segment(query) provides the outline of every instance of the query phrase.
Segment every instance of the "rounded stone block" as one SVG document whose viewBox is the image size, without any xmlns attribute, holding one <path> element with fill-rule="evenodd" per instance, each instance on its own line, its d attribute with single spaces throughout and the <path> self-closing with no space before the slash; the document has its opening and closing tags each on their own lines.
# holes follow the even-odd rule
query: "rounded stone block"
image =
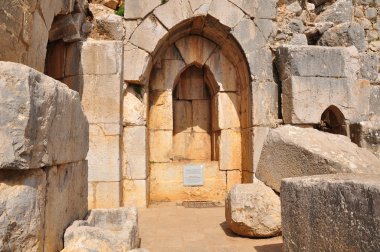
<svg viewBox="0 0 380 252">
<path fill-rule="evenodd" d="M 256 180 L 253 184 L 243 184 L 235 185 L 231 190 L 226 199 L 225 212 L 226 220 L 229 227 L 236 234 L 249 237 L 269 237 L 281 235 L 281 215 L 280 198 L 273 190 L 260 181 Z"/>
</svg>

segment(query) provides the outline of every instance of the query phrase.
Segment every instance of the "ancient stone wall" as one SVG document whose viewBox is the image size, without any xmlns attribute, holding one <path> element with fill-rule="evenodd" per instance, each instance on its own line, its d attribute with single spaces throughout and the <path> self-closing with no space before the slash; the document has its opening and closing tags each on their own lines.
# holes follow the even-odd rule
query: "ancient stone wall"
<svg viewBox="0 0 380 252">
<path fill-rule="evenodd" d="M 30 68 L 20 64 L 7 62 L 0 62 L 0 163 L 0 244 L 1 250 L 10 251 L 57 251 L 63 248 L 63 236 L 65 228 L 73 221 L 84 217 L 87 212 L 87 164 L 86 157 L 88 149 L 88 123 L 81 106 L 78 93 L 71 90 L 65 85 Z"/>
</svg>

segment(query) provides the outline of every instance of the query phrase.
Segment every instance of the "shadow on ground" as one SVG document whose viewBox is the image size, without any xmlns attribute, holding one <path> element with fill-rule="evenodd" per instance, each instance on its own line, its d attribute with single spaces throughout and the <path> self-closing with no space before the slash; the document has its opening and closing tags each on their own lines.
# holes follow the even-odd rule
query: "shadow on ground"
<svg viewBox="0 0 380 252">
<path fill-rule="evenodd" d="M 278 252 L 282 251 L 282 249 L 283 243 L 279 243 L 275 244 L 271 244 L 267 245 L 257 246 L 254 247 L 257 252 Z M 220 226 L 226 235 L 230 237 L 238 237 L 247 239 L 258 240 L 265 240 L 269 238 L 256 238 L 242 237 L 232 232 L 228 227 L 228 225 L 226 221 L 225 221 L 221 223 L 220 222 Z"/>
</svg>

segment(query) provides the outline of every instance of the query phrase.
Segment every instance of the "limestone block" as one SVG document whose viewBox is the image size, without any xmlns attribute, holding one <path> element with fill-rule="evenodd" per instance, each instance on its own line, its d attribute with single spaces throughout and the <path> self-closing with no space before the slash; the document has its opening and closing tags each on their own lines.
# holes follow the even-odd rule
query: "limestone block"
<svg viewBox="0 0 380 252">
<path fill-rule="evenodd" d="M 284 126 L 279 128 L 270 130 L 262 151 L 256 174 L 257 178 L 278 192 L 280 191 L 280 182 L 283 178 L 321 174 L 344 173 L 357 173 L 380 174 L 380 161 L 375 155 L 351 142 L 350 139 L 344 136 L 321 132 L 314 129 L 301 128 L 290 126 Z"/>
<path fill-rule="evenodd" d="M 259 30 L 266 41 L 268 43 L 272 43 L 277 33 L 277 25 L 273 20 L 261 18 L 258 18 L 253 20 L 258 29 Z"/>
<path fill-rule="evenodd" d="M 138 21 L 134 20 L 127 20 L 123 19 L 124 32 L 124 36 L 125 40 L 129 40 L 134 31 L 137 27 L 138 25 Z"/>
<path fill-rule="evenodd" d="M 251 133 L 253 138 L 252 142 L 253 140 L 252 146 L 253 144 L 253 170 L 250 172 L 256 172 L 261 155 L 263 147 L 269 131 L 269 128 L 267 127 L 254 127 L 253 129 L 252 127 Z"/>
<path fill-rule="evenodd" d="M 123 46 L 121 41 L 105 41 L 87 40 L 87 41 L 78 43 L 74 43 L 67 48 L 66 62 L 72 62 L 72 64 L 66 64 L 65 71 L 65 76 L 78 75 L 93 75 L 120 74 L 122 65 Z"/>
<path fill-rule="evenodd" d="M 376 80 L 378 76 L 378 72 L 379 58 L 378 54 L 374 53 L 361 53 L 360 56 L 360 67 L 361 65 L 359 77 L 361 78 L 370 80 L 372 82 L 376 81 Z"/>
<path fill-rule="evenodd" d="M 2 250 L 15 251 L 43 251 L 45 205 L 46 181 L 46 176 L 42 169 L 37 169 L 28 171 L 14 171 L 0 170 L 0 227 L 0 242 Z"/>
<path fill-rule="evenodd" d="M 174 120 L 174 134 L 180 133 L 182 132 L 186 132 L 190 133 L 192 131 L 193 123 L 193 112 L 192 101 L 179 100 L 178 100 L 173 101 L 174 108 L 173 106 Z"/>
<path fill-rule="evenodd" d="M 209 78 L 215 81 L 218 85 L 220 91 L 237 91 L 239 85 L 237 77 L 237 73 L 235 67 L 226 57 L 221 50 L 216 50 L 210 57 L 205 64 L 208 66 L 210 71 L 205 71 L 210 75 Z"/>
<path fill-rule="evenodd" d="M 193 12 L 194 12 L 194 15 L 202 15 L 206 16 L 209 10 L 212 0 L 191 0 L 193 1 L 189 1 Z"/>
<path fill-rule="evenodd" d="M 171 160 L 172 156 L 173 137 L 173 133 L 172 130 L 149 130 L 149 161 L 150 163 L 155 162 L 168 162 Z"/>
<path fill-rule="evenodd" d="M 176 25 L 180 23 L 184 20 L 188 19 L 193 15 L 189 1 L 183 0 L 177 0 L 175 1 L 169 1 L 155 9 L 153 13 L 163 24 L 167 29 L 171 29 L 172 28 Z"/>
<path fill-rule="evenodd" d="M 147 110 L 146 106 L 147 102 L 147 95 L 144 89 L 140 88 L 142 86 L 137 86 L 132 84 L 128 85 L 128 86 L 124 96 L 123 105 L 123 125 L 132 126 L 142 126 L 146 125 L 146 118 Z"/>
<path fill-rule="evenodd" d="M 335 175 L 325 175 L 297 178 L 285 179 L 282 183 L 281 196 L 282 218 L 284 245 L 284 251 L 296 251 L 301 250 L 310 251 L 314 251 L 322 249 L 328 251 L 375 251 L 380 249 L 380 231 L 379 200 L 380 188 L 379 184 L 380 176 L 360 174 L 337 174 Z"/>
<path fill-rule="evenodd" d="M 211 160 L 211 136 L 207 133 L 182 132 L 174 135 L 173 138 L 173 154 L 175 160 Z"/>
<path fill-rule="evenodd" d="M 148 180 L 123 180 L 123 206 L 129 206 L 140 207 L 144 208 L 147 207 L 149 199 L 148 198 L 149 192 L 148 194 L 149 185 L 147 181 Z"/>
<path fill-rule="evenodd" d="M 302 34 L 293 34 L 293 36 L 291 40 L 290 40 L 288 44 L 291 45 L 298 45 L 303 46 L 308 45 L 307 39 L 306 35 Z"/>
<path fill-rule="evenodd" d="M 159 0 L 145 0 L 141 1 L 131 0 L 126 0 L 124 6 L 125 4 L 124 18 L 127 19 L 143 19 L 146 15 L 154 10 L 157 6 L 161 5 L 161 1 Z"/>
<path fill-rule="evenodd" d="M 368 81 L 360 80 L 354 80 L 343 78 L 302 77 L 295 76 L 283 81 L 282 107 L 284 122 L 295 124 L 319 124 L 322 113 L 331 105 L 336 106 L 351 123 L 359 122 L 367 118 L 369 114 L 370 85 Z"/>
<path fill-rule="evenodd" d="M 235 185 L 229 193 L 226 199 L 225 212 L 226 221 L 230 229 L 238 235 L 249 237 L 269 237 L 281 235 L 281 205 L 279 196 L 270 188 L 260 181 L 256 180 L 253 184 L 245 184 Z"/>
<path fill-rule="evenodd" d="M 87 158 L 89 166 L 88 179 L 90 181 L 119 181 L 121 176 L 120 175 L 120 126 L 115 124 L 115 125 L 110 124 L 106 125 L 96 124 L 90 124 L 90 147 Z"/>
<path fill-rule="evenodd" d="M 186 71 L 182 73 L 176 89 L 175 98 L 182 100 L 201 100 L 208 99 L 210 95 L 209 89 L 207 85 L 204 81 L 204 75 L 202 69 L 195 66 L 190 66 Z"/>
<path fill-rule="evenodd" d="M 277 1 L 275 0 L 231 0 L 231 2 L 235 4 L 241 9 L 245 11 L 249 16 L 253 18 L 257 18 L 274 19 L 276 16 L 276 5 Z"/>
<path fill-rule="evenodd" d="M 154 15 L 150 15 L 142 21 L 131 36 L 130 41 L 132 44 L 141 48 L 150 53 L 154 51 L 159 42 L 167 33 L 166 28 L 162 26 L 158 20 L 156 19 Z"/>
<path fill-rule="evenodd" d="M 380 86 L 371 86 L 370 89 L 370 106 L 369 104 L 370 114 L 372 115 L 376 118 L 380 118 Z"/>
<path fill-rule="evenodd" d="M 219 154 L 219 165 L 220 170 L 228 171 L 229 170 L 242 170 L 242 160 L 241 137 L 241 132 L 237 130 L 222 130 L 220 135 Z"/>
<path fill-rule="evenodd" d="M 88 149 L 88 123 L 81 106 L 78 93 L 71 90 L 65 85 L 30 68 L 20 64 L 8 62 L 0 62 L 0 139 L 1 143 L 0 150 L 0 169 L 30 169 L 85 160 Z"/>
<path fill-rule="evenodd" d="M 365 40 L 365 32 L 362 26 L 355 22 L 349 22 L 345 23 L 342 23 L 335 26 L 324 32 L 320 39 L 318 41 L 318 45 L 325 46 L 329 46 L 333 47 L 344 46 L 348 47 L 353 45 L 357 48 L 359 52 L 363 52 L 367 49 L 367 44 Z"/>
<path fill-rule="evenodd" d="M 242 182 L 242 172 L 238 170 L 234 170 L 230 171 L 226 171 L 227 177 L 226 182 L 227 180 L 227 191 L 230 191 L 235 185 L 243 183 Z"/>
<path fill-rule="evenodd" d="M 64 241 L 66 249 L 71 249 L 71 250 L 80 248 L 84 248 L 91 251 L 126 251 L 137 248 L 139 244 L 138 221 L 138 216 L 137 209 L 134 207 L 125 208 L 105 209 L 95 209 L 91 210 L 89 216 L 84 220 L 75 221 L 65 232 Z"/>
<path fill-rule="evenodd" d="M 359 146 L 366 149 L 370 151 L 379 158 L 380 158 L 380 121 L 364 121 L 359 123 L 350 125 L 351 140 Z"/>
<path fill-rule="evenodd" d="M 122 165 L 123 175 L 124 178 L 133 179 L 146 179 L 148 175 L 147 168 L 147 158 L 146 154 L 147 150 L 146 126 L 135 126 L 133 127 L 125 127 L 123 135 L 123 161 Z"/>
<path fill-rule="evenodd" d="M 62 39 L 65 42 L 72 42 L 81 40 L 81 28 L 83 23 L 85 22 L 86 16 L 84 13 L 76 13 L 74 14 L 62 15 L 54 19 L 54 21 L 49 32 L 49 41 L 57 41 Z"/>
<path fill-rule="evenodd" d="M 351 55 L 348 49 L 328 47 L 312 46 L 298 46 L 289 45 L 285 46 L 281 46 L 277 51 L 276 56 L 276 63 L 281 79 L 284 80 L 291 76 L 318 77 L 333 77 L 340 78 L 344 77 L 355 78 L 360 69 L 359 62 L 353 61 L 350 59 Z"/>
<path fill-rule="evenodd" d="M 199 132 L 203 133 L 210 132 L 211 130 L 211 101 L 209 100 L 193 100 L 192 103 L 192 131 L 195 132 Z"/>
<path fill-rule="evenodd" d="M 239 115 L 240 111 L 239 100 L 240 99 L 237 94 L 233 93 L 217 93 L 213 98 L 213 104 L 212 109 L 214 110 L 212 114 L 213 120 L 212 118 L 213 124 L 213 130 L 218 130 L 236 128 L 240 128 L 240 122 Z"/>
<path fill-rule="evenodd" d="M 244 172 L 248 172 L 253 173 L 254 171 L 254 151 L 256 146 L 254 146 L 254 139 L 253 128 L 243 129 L 245 128 L 241 129 L 241 153 L 242 151 L 241 157 L 242 155 L 241 168 L 243 175 L 242 182 L 245 183 L 252 183 L 252 177 L 251 175 L 249 180 L 246 179 L 248 179 L 244 173 Z"/>
<path fill-rule="evenodd" d="M 150 129 L 173 130 L 173 105 L 172 90 L 167 90 L 165 91 L 154 91 L 150 92 L 150 96 L 149 120 L 148 124 Z"/>
<path fill-rule="evenodd" d="M 125 37 L 124 30 L 124 26 L 123 19 L 121 16 L 114 14 L 101 14 L 99 15 L 94 15 L 95 21 L 95 25 L 94 29 L 97 34 L 101 39 L 106 40 L 121 40 Z M 108 2 L 113 2 L 114 0 L 110 1 Z M 93 34 L 90 35 L 93 36 Z M 117 0 L 116 3 L 117 5 Z"/>
<path fill-rule="evenodd" d="M 220 0 L 216 2 L 213 1 L 210 6 L 210 8 L 208 14 L 214 17 L 219 20 L 219 22 L 226 26 L 231 28 L 236 26 L 237 23 L 244 17 L 244 13 L 235 5 L 227 0 Z"/>
<path fill-rule="evenodd" d="M 273 76 L 274 76 L 273 69 L 273 64 L 272 53 L 270 49 L 268 48 L 262 48 L 259 50 L 257 50 L 247 55 L 247 58 L 249 65 L 251 73 L 251 77 L 256 81 L 274 81 Z"/>
<path fill-rule="evenodd" d="M 188 163 L 181 161 L 180 162 L 164 163 L 152 163 L 150 166 L 151 173 L 150 182 L 150 198 L 151 202 L 170 201 L 174 202 L 191 201 L 199 200 L 200 201 L 224 201 L 226 193 L 226 171 L 220 171 L 218 167 L 218 162 L 202 161 L 204 162 L 196 162 L 192 161 Z M 183 186 L 183 172 L 184 166 L 189 164 L 194 165 L 204 165 L 204 186 Z"/>
<path fill-rule="evenodd" d="M 181 60 L 162 60 L 161 63 L 160 68 L 154 68 L 152 71 L 151 79 L 150 81 L 152 90 L 157 90 L 164 91 L 162 90 L 172 89 L 175 85 L 175 81 L 177 77 L 177 76 L 185 66 L 184 62 Z"/>
<path fill-rule="evenodd" d="M 121 191 L 120 182 L 89 182 L 88 187 L 88 193 L 89 191 L 88 200 L 88 205 L 89 209 L 100 208 L 113 208 L 120 207 L 121 203 Z"/>
<path fill-rule="evenodd" d="M 196 36 L 192 35 L 194 36 L 189 36 L 178 40 L 175 44 L 179 51 L 187 66 L 193 63 L 196 63 L 200 65 L 204 65 L 207 60 L 216 48 L 216 44 L 215 44 L 209 40 L 204 38 L 200 36 Z"/>
<path fill-rule="evenodd" d="M 83 78 L 84 85 L 83 86 L 82 105 L 89 122 L 94 123 L 121 124 L 121 109 L 122 81 L 120 75 L 84 75 Z"/>
<path fill-rule="evenodd" d="M 139 83 L 143 81 L 144 79 L 144 74 L 149 67 L 149 63 L 151 59 L 151 56 L 145 51 L 129 43 L 124 46 L 124 72 L 123 70 L 124 81 L 132 82 L 135 83 Z"/>
<path fill-rule="evenodd" d="M 252 96 L 252 101 L 256 101 L 252 107 L 252 121 L 253 125 L 266 126 L 275 125 L 278 118 L 278 85 L 274 82 L 252 82 L 252 91 L 251 98 Z"/>
<path fill-rule="evenodd" d="M 22 62 L 31 67 L 41 72 L 44 72 L 45 59 L 46 55 L 46 47 L 48 39 L 48 32 L 45 23 L 43 19 L 40 15 L 38 11 L 35 11 L 31 20 L 32 24 L 30 28 L 34 32 L 30 34 L 30 41 L 28 50 L 26 55 L 22 56 L 27 58 L 26 62 L 23 60 Z M 21 23 L 25 23 L 22 20 Z"/>
<path fill-rule="evenodd" d="M 258 28 L 255 24 L 250 18 L 246 17 L 246 18 L 241 19 L 239 23 L 235 26 L 233 27 L 232 34 L 239 42 L 243 49 L 246 54 L 256 51 L 264 47 L 267 43 L 265 38 L 263 34 Z"/>
<path fill-rule="evenodd" d="M 45 232 L 44 247 L 44 251 L 59 251 L 63 249 L 63 237 L 65 229 L 75 220 L 84 218 L 87 213 L 87 189 L 88 185 L 87 176 L 87 161 L 81 161 L 83 162 L 73 163 L 57 166 L 47 169 L 47 184 L 46 199 L 44 199 L 46 206 L 45 215 L 46 213 L 44 232 Z"/>
<path fill-rule="evenodd" d="M 116 0 L 94 0 L 96 1 L 92 1 L 94 2 L 92 3 L 101 4 L 111 9 L 116 10 L 118 5 L 118 1 Z"/>
<path fill-rule="evenodd" d="M 338 0 L 330 6 L 324 11 L 319 15 L 316 17 L 315 22 L 333 22 L 336 24 L 347 22 L 351 22 L 352 21 L 353 13 L 353 8 L 352 1 L 350 0 Z"/>
</svg>

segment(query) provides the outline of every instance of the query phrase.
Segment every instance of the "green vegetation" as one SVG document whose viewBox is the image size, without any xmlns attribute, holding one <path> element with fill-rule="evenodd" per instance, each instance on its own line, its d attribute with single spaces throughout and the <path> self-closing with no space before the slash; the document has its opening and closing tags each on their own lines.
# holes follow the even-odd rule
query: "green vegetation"
<svg viewBox="0 0 380 252">
<path fill-rule="evenodd" d="M 124 16 L 124 3 L 120 5 L 115 12 L 115 14 L 120 16 Z"/>
</svg>

